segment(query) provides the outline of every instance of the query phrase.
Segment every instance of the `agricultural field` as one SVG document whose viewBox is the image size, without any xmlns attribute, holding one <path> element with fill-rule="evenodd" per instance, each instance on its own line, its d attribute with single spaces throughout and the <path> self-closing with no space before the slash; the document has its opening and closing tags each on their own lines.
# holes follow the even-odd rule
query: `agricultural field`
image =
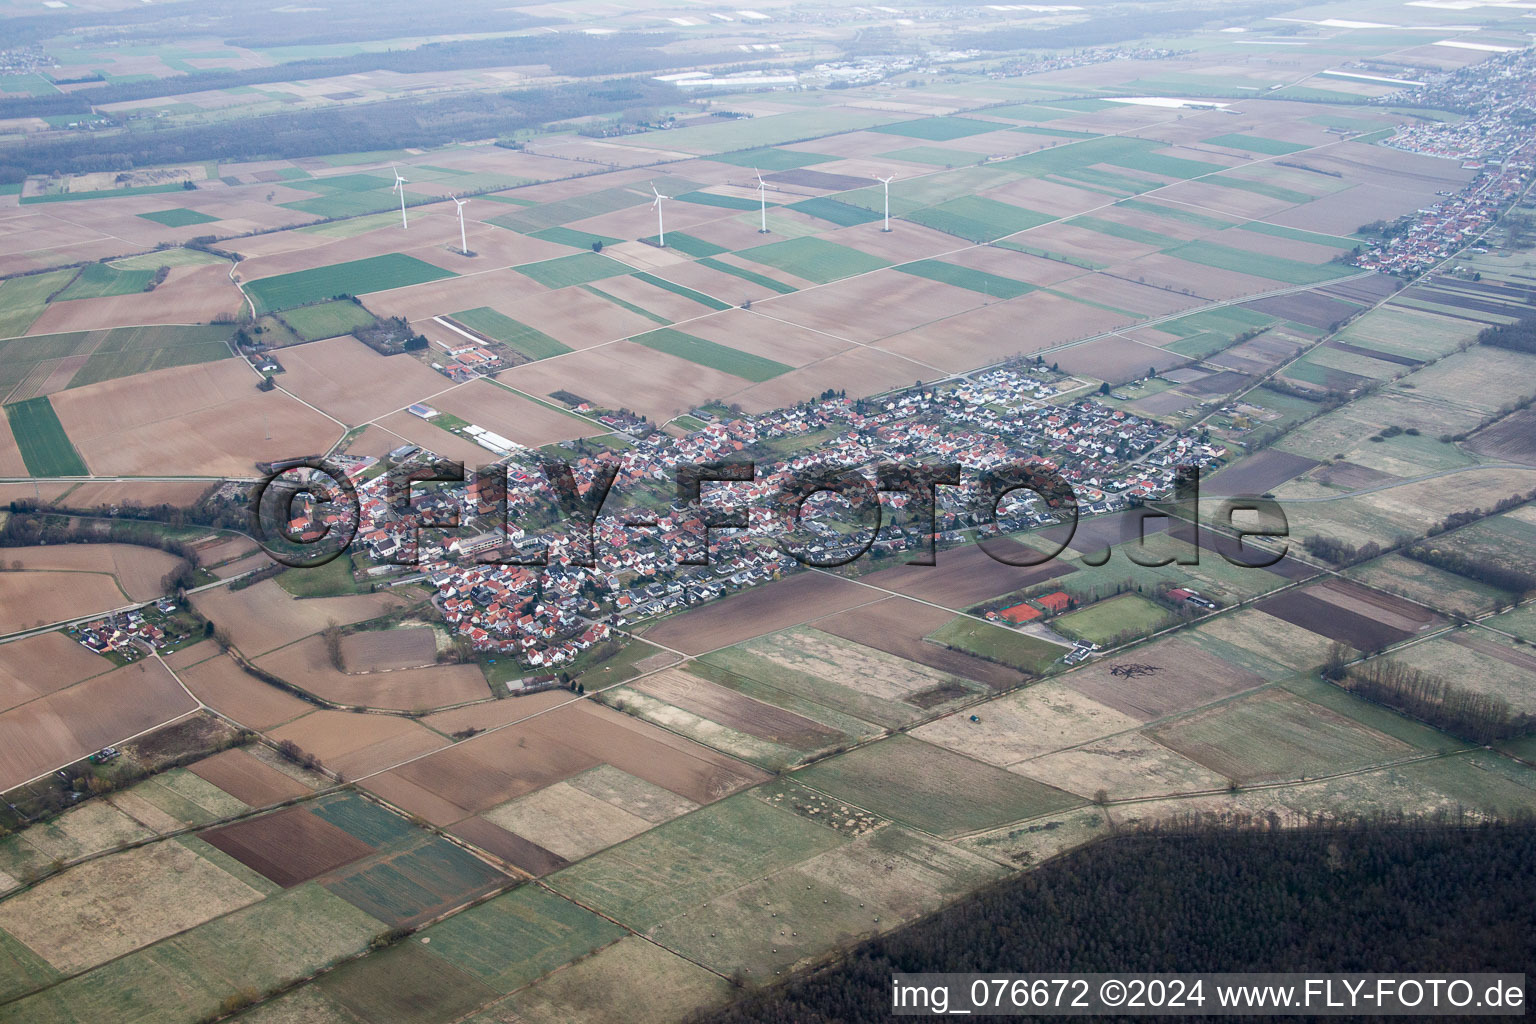
<svg viewBox="0 0 1536 1024">
<path fill-rule="evenodd" d="M 88 469 L 71 441 L 47 397 L 38 397 L 6 406 L 5 411 L 10 424 L 10 430 L 31 475 L 42 477 L 87 475 Z"/>
<path fill-rule="evenodd" d="M 1536 616 L 1517 594 L 1457 570 L 1519 584 L 1536 555 L 1536 511 L 1483 512 L 1536 488 L 1532 356 L 1477 339 L 1536 310 L 1525 198 L 1532 150 L 1516 121 L 1483 133 L 1478 89 L 1531 78 L 1522 11 L 1435 3 L 1383 11 L 1159 10 L 1097 39 L 1099 13 L 982 5 L 911 19 L 892 8 L 639 11 L 630 5 L 541 5 L 446 18 L 427 36 L 389 6 L 337 11 L 321 42 L 297 20 L 230 13 L 217 38 L 151 5 L 46 3 L 8 59 L 58 65 L 0 79 L 10 112 L 0 224 L 0 826 L 0 1023 L 665 1024 L 694 1019 L 1081 845 L 1179 821 L 1279 829 L 1325 816 L 1478 820 L 1536 808 L 1536 738 L 1518 734 L 1536 710 Z M 766 498 L 786 477 L 827 464 L 959 464 L 965 485 L 937 489 L 937 564 L 915 561 L 921 501 L 885 490 L 891 529 L 849 566 L 797 568 L 756 508 L 748 529 L 715 530 L 712 565 L 675 564 L 700 528 L 675 488 L 677 464 L 752 460 L 753 483 L 708 488 L 707 508 Z M 412 445 L 428 456 L 507 467 L 512 540 L 534 551 L 553 509 L 538 464 L 565 460 L 589 499 L 606 463 L 620 473 L 593 529 L 595 564 L 508 564 L 494 494 L 424 486 L 462 525 L 422 535 L 422 565 L 381 564 L 414 512 L 385 500 L 377 461 Z M 247 534 L 248 484 L 286 460 L 323 457 L 355 482 L 370 520 L 346 555 L 313 570 L 277 567 Z M 1334 682 L 1338 658 L 1387 659 L 1511 711 L 1507 738 L 1475 743 Z M 1180 466 L 1200 465 L 1205 514 L 1226 496 L 1273 496 L 1286 513 L 1289 557 L 1262 569 L 1221 557 L 1280 545 L 1159 514 Z M 992 469 L 1053 467 L 1081 496 L 1075 533 L 1029 507 L 992 538 L 973 505 Z M 388 317 L 426 341 L 387 357 L 354 336 Z M 1349 77 L 1360 68 L 1425 78 L 1424 86 Z M 154 623 L 193 630 L 161 647 Z M 332 513 L 301 497 L 293 518 Z"/>
<path fill-rule="evenodd" d="M 359 295 L 454 277 L 453 273 L 404 254 L 387 254 L 328 266 L 276 275 L 246 283 L 244 289 L 260 314 L 313 304 L 345 295 Z"/>
<path fill-rule="evenodd" d="M 359 304 L 347 301 L 331 301 L 295 308 L 281 314 L 280 319 L 303 341 L 313 341 L 347 334 L 358 328 L 368 326 L 376 322 L 374 317 Z"/>
</svg>

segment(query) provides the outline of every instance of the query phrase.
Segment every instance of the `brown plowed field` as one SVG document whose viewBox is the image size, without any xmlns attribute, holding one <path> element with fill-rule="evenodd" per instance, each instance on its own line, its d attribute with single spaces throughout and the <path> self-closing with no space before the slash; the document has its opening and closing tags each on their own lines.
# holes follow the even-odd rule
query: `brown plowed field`
<svg viewBox="0 0 1536 1024">
<path fill-rule="evenodd" d="M 1064 686 L 1144 722 L 1207 704 L 1213 700 L 1262 685 L 1263 678 L 1180 640 L 1166 640 L 1095 661 L 1061 679 Z"/>
<path fill-rule="evenodd" d="M 882 393 L 932 375 L 929 367 L 906 358 L 869 347 L 856 346 L 839 353 L 753 386 L 732 396 L 733 404 L 739 404 L 749 412 L 763 412 L 791 405 L 830 387 L 846 392 L 850 398 Z"/>
<path fill-rule="evenodd" d="M 285 371 L 281 381 L 284 388 L 305 401 L 351 425 L 364 423 L 453 387 L 453 382 L 408 355 L 383 356 L 350 336 L 346 336 L 287 348 L 280 355 Z"/>
<path fill-rule="evenodd" d="M 529 394 L 543 396 L 565 388 L 605 408 L 630 408 L 660 423 L 714 398 L 729 396 L 750 386 L 746 380 L 626 340 L 597 348 L 523 365 L 498 375 L 499 380 Z"/>
<path fill-rule="evenodd" d="M 343 663 L 348 671 L 353 673 L 419 667 L 435 664 L 436 646 L 433 630 L 427 626 L 348 634 L 342 640 Z"/>
<path fill-rule="evenodd" d="M 511 440 L 530 447 L 539 447 L 559 441 L 608 432 L 607 428 L 534 402 L 485 380 L 475 380 L 433 400 L 433 406 L 476 425 L 482 426 Z M 482 461 L 488 462 L 496 457 L 483 449 Z"/>
<path fill-rule="evenodd" d="M 259 730 L 269 729 L 314 710 L 314 705 L 265 683 L 246 672 L 228 656 L 219 654 L 186 668 L 176 667 L 177 674 L 188 688 L 208 706 L 246 727 Z M 211 645 L 205 644 L 192 649 L 204 657 L 214 652 Z"/>
<path fill-rule="evenodd" d="M 813 626 L 822 631 L 945 672 L 978 681 L 996 689 L 1017 685 L 1026 678 L 1014 669 L 926 641 L 924 637 L 955 617 L 949 611 L 900 597 L 890 597 L 872 604 L 837 613 L 815 621 Z"/>
<path fill-rule="evenodd" d="M 205 323 L 222 314 L 235 314 L 245 307 L 242 296 L 228 277 L 228 265 L 221 264 L 172 268 L 165 282 L 152 291 L 94 298 L 73 299 L 50 304 L 29 329 L 29 334 L 48 334 L 144 325 Z"/>
<path fill-rule="evenodd" d="M 849 581 L 816 572 L 800 572 L 791 576 L 668 619 L 647 630 L 643 637 L 648 641 L 693 655 L 704 653 L 878 599 L 878 594 Z"/>
<path fill-rule="evenodd" d="M 396 716 L 321 710 L 309 714 L 272 731 L 269 736 L 276 741 L 291 740 L 302 750 L 317 757 L 326 768 L 341 772 L 348 778 L 355 778 L 372 773 L 448 745 L 451 741 L 406 718 Z"/>
<path fill-rule="evenodd" d="M 1409 638 L 1424 629 L 1443 621 L 1426 609 L 1400 598 L 1347 581 L 1331 580 L 1306 589 L 1285 591 L 1256 605 L 1260 610 L 1318 634 L 1347 644 L 1359 651 L 1371 651 Z"/>
<path fill-rule="evenodd" d="M 195 710 L 197 706 L 159 662 L 142 662 L 126 666 L 9 710 L 0 715 L 0 792 L 82 757 Z"/>
<path fill-rule="evenodd" d="M 975 544 L 957 550 L 939 551 L 934 566 L 902 565 L 863 576 L 864 583 L 942 605 L 956 610 L 1072 572 L 1073 568 L 1058 558 L 1032 566 L 1016 566 L 997 561 Z M 1005 537 L 989 541 L 988 547 L 1009 557 L 1038 557 L 1039 552 L 1034 552 Z"/>
<path fill-rule="evenodd" d="M 565 859 L 476 815 L 451 827 L 449 831 L 477 847 L 536 877 L 548 874 L 568 864 Z"/>
<path fill-rule="evenodd" d="M 90 652 L 61 633 L 54 632 L 0 645 L 0 712 L 69 686 L 91 676 L 109 671 L 113 666 L 110 662 Z"/>
<path fill-rule="evenodd" d="M 1466 447 L 1474 453 L 1496 459 L 1536 465 L 1536 409 L 1527 408 L 1517 411 L 1474 435 L 1466 443 Z"/>
<path fill-rule="evenodd" d="M 667 670 L 644 678 L 633 684 L 634 688 L 702 717 L 753 736 L 799 749 L 815 749 L 840 738 L 842 734 L 816 722 L 679 670 Z"/>
<path fill-rule="evenodd" d="M 302 808 L 292 808 L 258 818 L 203 832 L 199 837 L 280 886 L 288 888 L 317 877 L 374 852 L 371 846 L 342 829 Z"/>
<path fill-rule="evenodd" d="M 605 762 L 701 804 L 767 778 L 760 770 L 623 714 L 584 700 L 460 743 L 435 755 L 405 765 L 367 784 L 390 801 L 437 824 L 447 825 Z M 397 787 L 396 779 L 410 785 Z"/>
<path fill-rule="evenodd" d="M 19 561 L 23 570 L 72 571 L 110 574 L 116 577 L 124 591 L 132 600 L 145 601 L 162 595 L 161 579 L 178 561 L 174 555 L 152 548 L 126 544 L 68 544 L 37 547 L 0 547 L 0 561 L 9 566 Z M 90 609 L 82 609 L 79 614 L 88 613 Z"/>
<path fill-rule="evenodd" d="M 311 790 L 296 779 L 270 766 L 243 749 L 232 748 L 189 766 L 189 771 L 252 807 L 261 807 L 308 794 Z"/>
<path fill-rule="evenodd" d="M 98 475 L 180 475 L 254 477 L 255 463 L 326 451 L 344 432 L 340 426 L 279 391 L 263 393 L 256 390 L 257 377 L 245 361 L 232 359 L 212 363 L 159 370 L 60 392 L 51 399 L 58 417 L 92 472 Z"/>
<path fill-rule="evenodd" d="M 472 665 L 446 665 L 357 674 L 340 673 L 331 665 L 322 637 L 314 636 L 258 659 L 260 667 L 326 700 L 340 704 L 399 710 L 431 709 L 489 697 L 490 691 L 480 670 Z"/>
<path fill-rule="evenodd" d="M 343 597 L 298 599 L 291 596 L 272 579 L 236 591 L 220 588 L 203 592 L 192 598 L 192 602 L 199 611 L 229 633 L 233 644 L 250 657 L 317 632 L 332 620 L 343 625 L 374 618 L 402 603 L 399 597 L 387 593 Z"/>
</svg>

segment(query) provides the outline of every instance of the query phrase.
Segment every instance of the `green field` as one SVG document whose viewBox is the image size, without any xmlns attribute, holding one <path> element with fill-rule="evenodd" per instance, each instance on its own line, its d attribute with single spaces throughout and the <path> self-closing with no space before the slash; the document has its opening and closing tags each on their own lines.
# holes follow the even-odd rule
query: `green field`
<svg viewBox="0 0 1536 1024">
<path fill-rule="evenodd" d="M 1126 632 L 1144 636 L 1175 620 L 1175 616 L 1167 609 L 1138 594 L 1126 593 L 1101 601 L 1059 617 L 1052 622 L 1053 627 L 1066 636 L 1103 645 Z"/>
<path fill-rule="evenodd" d="M 531 233 L 530 237 L 583 249 L 591 250 L 594 244 L 600 242 L 604 245 L 617 244 L 624 240 L 618 238 L 569 228 L 560 225 Z"/>
<path fill-rule="evenodd" d="M 47 397 L 42 396 L 5 406 L 10 427 L 30 475 L 40 477 L 83 476 L 88 474 L 88 469 L 65 432 Z"/>
<path fill-rule="evenodd" d="M 1126 199 L 1115 204 L 1116 208 L 1131 210 L 1173 219 L 1192 226 L 1215 231 L 1223 230 L 1236 226 L 1234 222 L 1171 204 L 1162 204 L 1136 199 Z"/>
<path fill-rule="evenodd" d="M 623 937 L 625 929 L 537 886 L 526 885 L 431 927 L 423 934 L 432 939 L 429 951 L 501 992 L 509 992 L 531 982 L 567 962 Z M 516 956 L 507 956 L 507 950 L 516 950 Z"/>
<path fill-rule="evenodd" d="M 170 184 L 75 192 L 51 192 L 46 194 L 20 197 L 19 202 L 23 204 L 32 204 L 108 198 L 184 191 L 182 184 Z"/>
<path fill-rule="evenodd" d="M 343 792 L 334 797 L 325 798 L 310 805 L 310 810 L 327 821 L 376 848 L 397 844 L 421 834 L 403 818 L 352 792 Z"/>
<path fill-rule="evenodd" d="M 746 259 L 783 270 L 819 284 L 825 284 L 843 278 L 879 269 L 889 265 L 887 261 L 863 252 L 818 238 L 806 236 L 767 244 L 741 251 L 737 255 Z"/>
<path fill-rule="evenodd" d="M 674 197 L 675 200 L 723 209 L 742 210 L 759 210 L 761 206 L 760 200 L 722 195 L 700 191 L 692 191 Z M 767 204 L 771 208 L 780 204 L 771 202 Z"/>
<path fill-rule="evenodd" d="M 662 328 L 631 338 L 633 342 L 680 358 L 755 382 L 762 382 L 795 369 L 788 365 L 738 350 L 670 328 Z"/>
<path fill-rule="evenodd" d="M 1241 784 L 1331 774 L 1402 757 L 1413 752 L 1411 747 L 1283 690 L 1269 690 L 1184 718 L 1156 731 L 1156 740 Z"/>
<path fill-rule="evenodd" d="M 1268 138 L 1237 133 L 1230 133 L 1204 139 L 1204 143 L 1269 155 L 1281 156 L 1311 148 L 1308 144 L 1291 143 Z"/>
<path fill-rule="evenodd" d="M 299 338 L 305 341 L 313 341 L 347 334 L 356 329 L 376 323 L 376 318 L 359 304 L 348 300 L 337 300 L 294 308 L 281 314 L 281 318 Z"/>
<path fill-rule="evenodd" d="M 975 242 L 987 242 L 1052 221 L 1055 217 L 979 196 L 963 196 L 937 205 L 905 214 L 903 219 Z"/>
<path fill-rule="evenodd" d="M 721 261 L 706 257 L 698 260 L 699 264 L 723 273 L 729 274 L 744 280 L 760 285 L 780 294 L 788 294 L 797 290 L 792 286 L 755 272 Z"/>
<path fill-rule="evenodd" d="M 590 284 L 584 284 L 579 286 L 584 290 L 618 306 L 661 325 L 669 325 L 672 321 L 668 318 L 660 315 L 604 291 Z"/>
<path fill-rule="evenodd" d="M 818 197 L 791 204 L 789 208 L 846 227 L 881 220 L 883 215 L 874 211 L 845 203 L 826 197 Z"/>
<path fill-rule="evenodd" d="M 954 116 L 938 116 L 874 127 L 871 131 L 932 141 L 944 141 L 1006 129 L 1007 125 Z"/>
<path fill-rule="evenodd" d="M 1035 675 L 1043 674 L 1067 651 L 1060 646 L 1029 635 L 964 616 L 958 616 L 929 635 L 929 640 Z"/>
<path fill-rule="evenodd" d="M 149 270 L 119 270 L 105 263 L 96 263 L 84 267 L 74 281 L 57 296 L 57 301 L 130 294 L 143 292 L 153 280 L 155 271 Z"/>
<path fill-rule="evenodd" d="M 324 883 L 326 889 L 364 912 L 395 927 L 417 924 L 508 882 L 508 878 L 454 844 L 434 836 L 381 859 L 367 859 L 341 871 L 340 876 Z"/>
<path fill-rule="evenodd" d="M 631 276 L 653 286 L 683 297 L 717 311 L 732 308 L 730 304 L 693 289 L 646 272 L 635 272 Z"/>
<path fill-rule="evenodd" d="M 1098 164 L 1109 164 L 1135 172 L 1155 174 L 1177 179 L 1191 178 L 1224 170 L 1223 165 L 1164 155 L 1162 151 L 1170 147 L 1165 143 L 1125 136 L 1095 138 L 1066 144 L 1004 161 L 996 166 L 1018 174 L 1033 177 L 1078 170 Z"/>
<path fill-rule="evenodd" d="M 548 335 L 488 307 L 480 307 L 451 314 L 450 318 L 463 326 L 504 344 L 534 360 L 541 359 L 571 351 L 571 349 Z"/>
<path fill-rule="evenodd" d="M 445 1021 L 457 1021 L 495 999 L 499 993 L 446 962 L 417 941 L 400 942 L 323 976 L 302 994 L 329 1002 L 324 1020 L 384 1024 L 440 1024 Z"/>
<path fill-rule="evenodd" d="M 516 267 L 517 271 L 547 287 L 553 289 L 594 281 L 631 272 L 625 264 L 593 252 L 585 252 Z"/>
<path fill-rule="evenodd" d="M 952 168 L 975 164 L 981 159 L 980 155 L 973 152 L 930 146 L 916 146 L 885 152 L 878 155 L 884 159 L 914 163 L 926 164 L 937 167 Z"/>
<path fill-rule="evenodd" d="M 653 201 L 648 189 L 644 195 L 630 188 L 614 187 L 569 198 L 522 208 L 491 219 L 490 223 L 528 234 L 534 234 L 559 225 L 625 209 Z M 668 189 L 674 196 L 678 190 Z"/>
<path fill-rule="evenodd" d="M 945 836 L 977 831 L 1080 804 L 1081 798 L 1030 779 L 901 734 L 812 765 L 795 775 L 797 782 L 929 833 Z"/>
<path fill-rule="evenodd" d="M 1258 181 L 1241 177 L 1231 173 L 1223 173 L 1207 179 L 1210 184 L 1247 191 L 1280 201 L 1298 205 L 1311 202 L 1315 197 L 1310 194 L 1287 188 L 1264 181 Z"/>
<path fill-rule="evenodd" d="M 396 288 L 457 276 L 451 272 L 404 254 L 392 253 L 307 270 L 278 275 L 246 283 L 244 289 L 255 303 L 258 314 L 312 304 L 341 295 L 356 295 Z"/>
<path fill-rule="evenodd" d="M 166 368 L 214 361 L 233 357 L 234 353 L 229 344 L 234 328 L 227 325 L 201 325 L 197 326 L 161 326 L 116 328 L 108 331 L 91 352 L 86 362 L 70 379 L 68 387 L 72 388 Z M 101 332 L 90 332 L 89 338 Z"/>
<path fill-rule="evenodd" d="M 833 161 L 839 157 L 821 154 L 774 148 L 760 148 L 722 154 L 708 157 L 712 160 L 759 170 L 782 171 Z"/>
<path fill-rule="evenodd" d="M 48 297 L 71 281 L 77 273 L 71 269 L 67 269 L 0 280 L 0 338 L 21 336 L 45 309 Z"/>
<path fill-rule="evenodd" d="M 109 265 L 118 270 L 156 270 L 161 267 L 173 267 L 216 264 L 226 262 L 219 257 L 196 249 L 180 248 L 170 248 L 110 261 Z"/>
<path fill-rule="evenodd" d="M 729 251 L 725 248 L 681 232 L 673 232 L 667 235 L 667 248 L 675 249 L 690 256 L 699 257 L 710 257 Z M 640 240 L 652 244 L 659 244 L 659 236 L 650 236 Z"/>
<path fill-rule="evenodd" d="M 1168 250 L 1168 255 L 1190 262 L 1293 284 L 1313 284 L 1359 273 L 1358 267 L 1333 263 L 1316 265 L 1203 241 L 1197 241 L 1184 244 Z"/>
<path fill-rule="evenodd" d="M 7 1024 L 76 1024 L 83 1021 L 191 1022 L 216 1018 L 223 998 L 244 989 L 260 993 L 290 984 L 367 947 L 371 939 L 385 930 L 383 925 L 311 883 L 289 890 L 71 978 L 54 987 L 0 1007 L 0 1022 Z"/>
<path fill-rule="evenodd" d="M 846 840 L 833 830 L 743 792 L 665 823 L 544 879 L 549 887 L 641 931 L 788 865 L 842 845 Z"/>
<path fill-rule="evenodd" d="M 1360 242 L 1356 239 L 1291 228 L 1260 221 L 1255 221 L 1241 225 L 1243 230 L 1342 249 L 1352 249 Z"/>
<path fill-rule="evenodd" d="M 1066 222 L 1068 225 L 1119 238 L 1160 249 L 1171 244 L 1176 244 L 1178 240 L 1168 235 L 1092 216 L 1080 216 Z"/>
<path fill-rule="evenodd" d="M 320 566 L 290 568 L 280 573 L 277 578 L 278 586 L 296 597 L 307 598 L 350 595 L 368 592 L 353 579 L 354 564 L 350 553 L 342 552 L 339 556 Z"/>
<path fill-rule="evenodd" d="M 200 212 L 184 208 L 171 208 L 165 210 L 139 214 L 138 216 L 169 227 L 182 227 L 213 222 L 219 219 Z"/>
<path fill-rule="evenodd" d="M 901 272 L 962 288 L 994 298 L 1011 299 L 1035 290 L 1035 286 L 1009 278 L 932 259 L 927 259 L 899 265 L 895 269 Z"/>
</svg>

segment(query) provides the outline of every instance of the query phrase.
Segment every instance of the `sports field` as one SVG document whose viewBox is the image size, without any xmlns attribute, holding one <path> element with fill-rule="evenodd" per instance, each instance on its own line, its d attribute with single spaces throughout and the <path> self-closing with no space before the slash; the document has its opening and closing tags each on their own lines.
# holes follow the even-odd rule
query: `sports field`
<svg viewBox="0 0 1536 1024">
<path fill-rule="evenodd" d="M 1104 645 L 1122 634 L 1143 635 L 1171 622 L 1175 618 L 1170 611 L 1146 598 L 1134 593 L 1127 593 L 1104 600 L 1064 615 L 1053 621 L 1053 625 L 1065 635 Z"/>
<path fill-rule="evenodd" d="M 30 474 L 37 477 L 76 476 L 87 475 L 89 471 L 64 430 L 47 397 L 42 396 L 5 406 L 10 427 Z"/>
<path fill-rule="evenodd" d="M 546 334 L 488 307 L 479 307 L 450 314 L 451 319 L 463 326 L 509 346 L 518 352 L 535 360 L 571 351 L 568 347 Z"/>
<path fill-rule="evenodd" d="M 791 366 L 715 343 L 672 328 L 662 328 L 631 338 L 635 343 L 755 382 L 765 381 L 792 370 Z"/>
<path fill-rule="evenodd" d="M 391 253 L 332 265 L 278 275 L 246 283 L 243 289 L 256 305 L 258 314 L 306 305 L 343 295 L 356 295 L 396 288 L 457 276 L 453 273 L 405 254 Z"/>
</svg>

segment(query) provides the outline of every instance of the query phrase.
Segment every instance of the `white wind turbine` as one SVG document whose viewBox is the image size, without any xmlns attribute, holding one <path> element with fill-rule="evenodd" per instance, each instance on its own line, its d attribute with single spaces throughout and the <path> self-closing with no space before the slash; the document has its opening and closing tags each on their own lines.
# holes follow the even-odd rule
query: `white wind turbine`
<svg viewBox="0 0 1536 1024">
<path fill-rule="evenodd" d="M 766 185 L 757 169 L 754 166 L 753 170 L 757 181 L 761 207 L 761 220 L 760 233 L 769 233 L 766 222 Z"/>
<path fill-rule="evenodd" d="M 394 175 L 394 184 L 391 190 L 399 193 L 403 229 L 408 227 L 406 216 L 406 211 L 405 198 L 403 186 L 408 180 L 399 175 L 398 170 L 392 162 L 392 171 Z"/>
<path fill-rule="evenodd" d="M 897 175 L 893 175 L 883 178 L 877 176 L 873 176 L 876 180 L 881 182 L 884 187 L 884 224 L 882 231 L 887 232 L 891 232 L 889 212 L 889 184 Z"/>
<path fill-rule="evenodd" d="M 456 205 L 456 209 L 461 233 L 461 254 L 468 256 L 463 209 L 469 200 L 451 196 Z"/>
<path fill-rule="evenodd" d="M 656 209 L 658 216 L 658 247 L 665 248 L 663 219 L 662 218 L 662 204 L 664 200 L 669 200 L 673 198 L 662 194 L 657 191 L 653 183 L 650 183 L 655 197 L 653 201 L 653 208 Z"/>
</svg>

